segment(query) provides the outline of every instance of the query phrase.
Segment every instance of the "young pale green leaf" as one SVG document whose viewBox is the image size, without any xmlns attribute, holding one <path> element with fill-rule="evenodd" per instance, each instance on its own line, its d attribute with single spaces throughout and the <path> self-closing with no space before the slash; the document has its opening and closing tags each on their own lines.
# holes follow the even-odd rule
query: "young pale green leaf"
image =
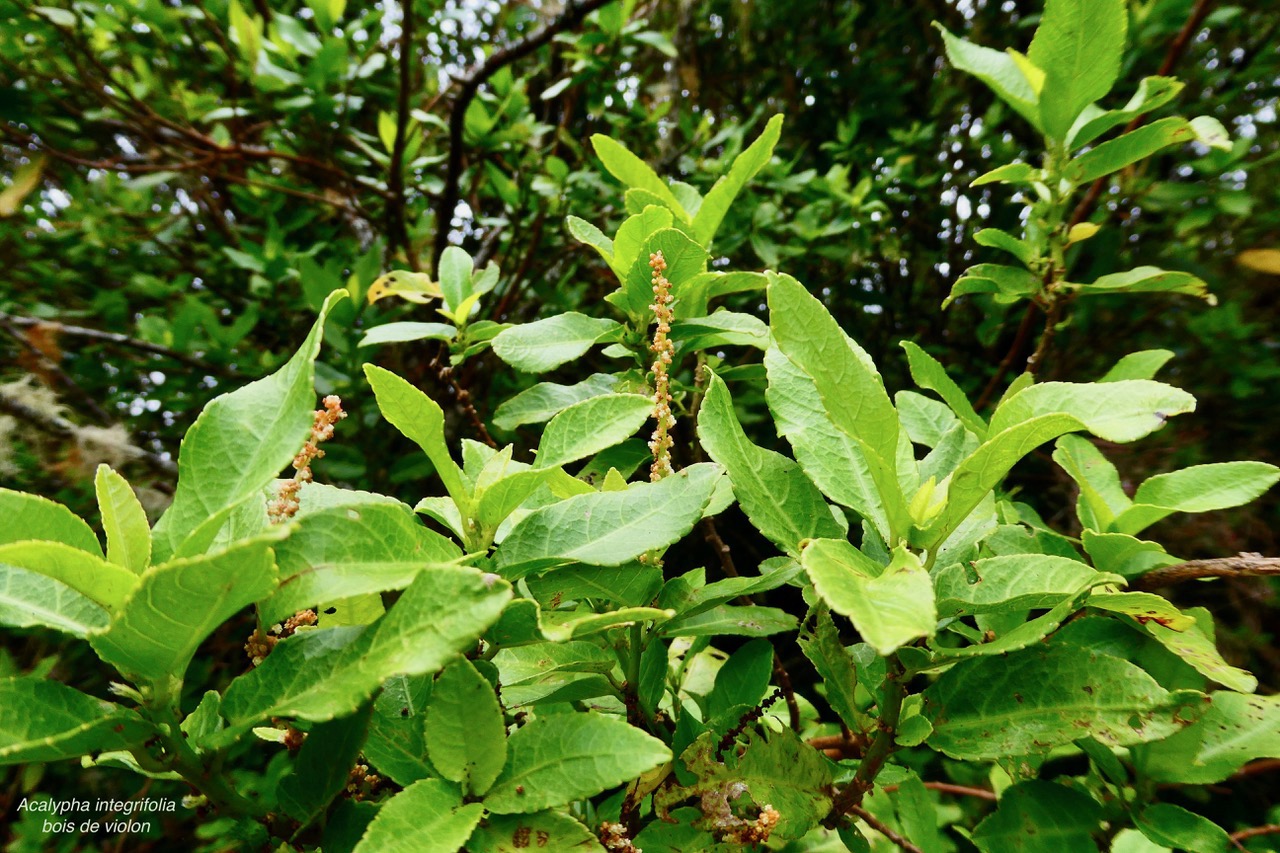
<svg viewBox="0 0 1280 853">
<path fill-rule="evenodd" d="M 1211 614 L 1203 608 L 1191 608 L 1184 615 L 1195 621 L 1192 625 L 1181 630 L 1175 630 L 1176 626 L 1163 624 L 1156 619 L 1139 620 L 1142 629 L 1167 649 L 1175 654 L 1207 678 L 1237 692 L 1250 693 L 1257 689 L 1257 679 L 1247 671 L 1230 665 L 1218 651 L 1214 640 L 1213 621 Z"/>
<path fill-rule="evenodd" d="M 1119 533 L 1135 534 L 1174 512 L 1203 512 L 1234 507 L 1249 503 L 1264 493 L 1280 480 L 1280 468 L 1263 462 L 1239 461 L 1200 465 L 1152 477 L 1140 485 L 1133 498 L 1133 504 L 1115 518 L 1111 530 Z"/>
<path fill-rule="evenodd" d="M 997 95 L 1037 129 L 1041 129 L 1037 94 L 1014 58 L 1009 53 L 980 46 L 955 36 L 935 21 L 934 25 L 941 32 L 947 57 L 953 66 L 976 77 L 988 86 Z"/>
<path fill-rule="evenodd" d="M 1169 271 L 1150 266 L 1142 266 L 1123 272 L 1103 276 L 1089 284 L 1072 284 L 1069 288 L 1081 295 L 1104 295 L 1118 293 L 1138 293 L 1159 292 L 1184 294 L 1204 299 L 1212 305 L 1217 303 L 1216 297 L 1209 293 L 1207 284 L 1197 276 L 1185 272 Z"/>
<path fill-rule="evenodd" d="M 107 543 L 107 557 L 110 562 L 128 569 L 136 574 L 145 570 L 150 563 L 151 551 L 151 529 L 145 513 L 132 488 L 122 476 L 105 464 L 100 464 L 95 475 L 95 491 Z"/>
<path fill-rule="evenodd" d="M 18 764 L 35 764 L 66 759 L 97 752 L 128 748 L 143 742 L 154 733 L 153 727 L 131 710 L 91 697 L 57 681 L 27 676 L 0 679 L 0 766 Z"/>
<path fill-rule="evenodd" d="M 1113 573 L 1126 578 L 1137 577 L 1153 569 L 1178 563 L 1180 559 L 1167 553 L 1160 544 L 1119 533 L 1098 533 L 1086 528 L 1082 534 L 1082 542 L 1093 563 L 1100 571 Z"/>
<path fill-rule="evenodd" d="M 430 322 L 393 322 L 377 326 L 367 330 L 357 346 L 362 347 L 391 343 L 410 342 L 422 340 L 434 340 L 451 341 L 457 336 L 457 329 L 449 324 Z"/>
<path fill-rule="evenodd" d="M 819 538 L 842 539 L 848 533 L 836 521 L 820 492 L 795 462 L 781 455 L 759 447 L 750 442 L 738 421 L 727 386 L 718 376 L 712 375 L 698 415 L 698 437 L 710 457 L 726 469 L 740 506 L 757 529 L 789 555 L 799 556 L 802 541 Z"/>
<path fill-rule="evenodd" d="M 488 853 L 524 853 L 531 846 L 526 840 L 533 839 L 533 844 L 541 844 L 547 853 L 604 853 L 605 849 L 585 825 L 567 814 L 550 810 L 528 814 L 506 815 L 489 815 L 481 826 L 477 827 L 467 848 Z"/>
<path fill-rule="evenodd" d="M 1054 607 L 1065 598 L 1074 597 L 1083 585 L 1099 576 L 1099 572 L 1082 562 L 1058 556 L 1029 554 L 987 558 L 968 564 L 954 564 L 938 572 L 935 581 L 939 615 L 943 617 L 984 613 L 1013 612 Z"/>
<path fill-rule="evenodd" d="M 459 246 L 447 246 L 441 256 L 437 276 L 446 307 L 454 313 L 472 293 L 472 276 L 473 264 L 471 256 Z M 460 322 L 466 318 L 459 318 Z"/>
<path fill-rule="evenodd" d="M 1075 435 L 1067 435 L 1058 439 L 1052 458 L 1062 467 L 1078 486 L 1077 514 L 1083 528 L 1098 531 L 1107 531 L 1115 517 L 1133 505 L 1122 486 L 1118 470 L 1101 453 L 1091 441 Z"/>
<path fill-rule="evenodd" d="M 614 246 L 613 241 L 594 225 L 578 217 L 570 215 L 566 219 L 566 226 L 572 236 L 580 242 L 593 247 L 611 268 L 614 266 Z"/>
<path fill-rule="evenodd" d="M 702 516 L 722 471 L 718 464 L 696 464 L 654 483 L 635 483 L 626 491 L 582 494 L 544 507 L 527 515 L 508 533 L 496 555 L 496 566 L 505 576 L 514 579 L 553 565 L 574 562 L 605 566 L 622 565 L 651 550 L 663 548 L 685 536 Z"/>
<path fill-rule="evenodd" d="M 1010 163 L 989 171 L 971 181 L 970 186 L 975 187 L 993 183 L 1005 183 L 1030 184 L 1042 180 L 1043 171 L 1025 163 Z"/>
<path fill-rule="evenodd" d="M 492 685 L 466 658 L 458 658 L 437 677 L 427 709 L 425 736 L 431 762 L 442 776 L 461 785 L 471 795 L 482 796 L 502 771 L 507 757 L 507 740 L 503 714 Z"/>
<path fill-rule="evenodd" d="M 568 407 L 552 418 L 545 428 L 537 453 L 536 466 L 540 468 L 560 467 L 568 463 L 591 456 L 634 435 L 652 415 L 654 404 L 651 398 L 637 394 L 608 394 L 593 397 Z"/>
<path fill-rule="evenodd" d="M 1035 252 L 1028 243 L 998 228 L 984 228 L 974 233 L 974 241 L 980 245 L 1002 250 L 1014 256 L 1025 266 L 1030 266 L 1035 259 Z"/>
<path fill-rule="evenodd" d="M 648 205 L 640 212 L 629 217 L 620 226 L 613 241 L 614 253 L 612 267 L 620 282 L 624 282 L 630 270 L 638 260 L 643 260 L 647 265 L 647 256 L 642 256 L 642 251 L 652 236 L 661 230 L 672 228 L 673 216 L 669 209 L 660 205 Z"/>
<path fill-rule="evenodd" d="M 1144 809 L 1141 814 L 1134 818 L 1134 824 L 1150 841 L 1189 853 L 1224 853 L 1237 846 L 1223 828 L 1202 816 L 1170 803 L 1155 803 Z"/>
<path fill-rule="evenodd" d="M 779 350 L 812 379 L 832 423 L 848 435 L 863 442 L 884 460 L 895 460 L 900 428 L 896 412 L 879 375 L 866 357 L 855 348 L 825 307 L 796 280 L 788 275 L 770 275 L 768 294 L 771 327 Z"/>
<path fill-rule="evenodd" d="M 693 235 L 695 240 L 704 247 L 709 248 L 722 221 L 734 200 L 746 185 L 769 161 L 780 136 L 784 117 L 780 114 L 772 117 L 759 137 L 735 159 L 727 175 L 719 178 L 706 196 L 693 221 Z"/>
<path fill-rule="evenodd" d="M 1080 421 L 1089 432 L 1108 441 L 1127 443 L 1144 437 L 1163 426 L 1169 417 L 1195 410 L 1195 399 L 1190 394 L 1162 383 L 1146 380 L 1127 380 L 1101 384 L 1049 382 L 1032 385 L 1002 402 L 991 418 L 990 433 L 994 435 L 1031 419 L 1052 414 L 1067 414 Z"/>
<path fill-rule="evenodd" d="M 666 266 L 663 276 L 671 283 L 671 291 L 678 300 L 684 285 L 705 272 L 709 254 L 688 236 L 676 228 L 664 228 L 651 234 L 635 257 L 622 280 L 622 299 L 629 314 L 635 317 L 651 317 L 652 313 L 650 307 L 653 302 L 653 273 L 649 259 L 656 253 L 662 253 Z"/>
<path fill-rule="evenodd" d="M 368 593 L 404 589 L 423 569 L 457 560 L 463 554 L 455 544 L 419 523 L 410 509 L 400 503 L 384 504 L 379 503 L 353 507 L 336 507 L 302 515 L 289 537 L 275 546 L 280 582 L 274 594 L 259 606 L 261 618 L 267 624 L 278 622 L 300 610 Z"/>
<path fill-rule="evenodd" d="M 101 658 L 135 681 L 156 682 L 168 678 L 181 679 L 199 644 L 220 625 L 243 608 L 267 596 L 275 586 L 277 575 L 270 543 L 261 539 L 234 546 L 211 556 L 176 560 L 151 567 L 140 576 L 136 589 L 115 613 L 108 629 L 91 637 L 90 643 Z"/>
<path fill-rule="evenodd" d="M 944 309 L 959 296 L 981 293 L 993 294 L 996 302 L 1003 304 L 1010 304 L 1038 293 L 1042 287 L 1041 279 L 1026 269 L 1001 264 L 983 263 L 969 268 L 961 278 L 957 280 L 941 307 Z"/>
<path fill-rule="evenodd" d="M 1095 107 L 1086 107 L 1068 135 L 1067 144 L 1073 150 L 1088 144 L 1112 129 L 1120 126 L 1171 101 L 1181 92 L 1184 84 L 1172 77 L 1147 77 L 1141 81 L 1135 93 L 1123 108 L 1105 111 Z"/>
<path fill-rule="evenodd" d="M 1028 59 L 1045 73 L 1044 84 L 1040 94 L 1040 113 L 1046 135 L 1062 142 L 1085 107 L 1109 93 L 1118 76 L 1127 33 L 1128 15 L 1123 0 L 1047 0 L 1040 22 L 1028 52 Z"/>
<path fill-rule="evenodd" d="M 283 811 L 304 826 L 311 824 L 344 788 L 350 778 L 351 770 L 361 753 L 368 729 L 372 707 L 371 703 L 354 715 L 322 723 L 312 727 L 298 752 L 290 773 L 282 778 L 277 789 L 278 802 Z"/>
<path fill-rule="evenodd" d="M 957 466 L 951 476 L 944 508 L 934 523 L 927 529 L 922 540 L 925 547 L 931 547 L 946 540 L 970 515 L 990 492 L 998 486 L 1016 463 L 1040 445 L 1066 433 L 1083 429 L 1084 425 L 1073 416 L 1062 414 L 1050 414 L 1032 418 L 999 431 L 993 419 L 988 440 Z"/>
<path fill-rule="evenodd" d="M 102 556 L 102 549 L 97 537 L 89 525 L 61 504 L 35 495 L 0 488 L 0 516 L 6 520 L 0 527 L 0 545 L 27 540 L 44 540 L 62 543 L 66 545 L 98 556 Z"/>
<path fill-rule="evenodd" d="M 42 574 L 0 562 L 0 625 L 15 627 L 44 626 L 82 639 L 92 632 L 105 628 L 109 621 L 109 612 L 96 602 L 64 583 Z"/>
<path fill-rule="evenodd" d="M 1156 782 L 1195 784 L 1212 784 L 1225 780 L 1250 761 L 1261 758 L 1280 758 L 1280 696 L 1251 696 L 1229 691 L 1218 691 L 1212 694 L 1212 705 L 1198 721 L 1166 739 L 1135 750 L 1135 761 L 1145 777 Z"/>
<path fill-rule="evenodd" d="M 576 713 L 537 718 L 514 732 L 509 739 L 509 757 L 502 773 L 484 798 L 484 806 L 491 812 L 500 814 L 527 813 L 593 796 L 631 780 L 671 760 L 671 752 L 661 741 L 618 719 L 594 713 Z"/>
<path fill-rule="evenodd" d="M 683 343 L 686 350 L 699 350 L 722 346 L 748 346 L 763 350 L 769 349 L 771 339 L 768 325 L 752 315 L 721 309 L 708 316 L 675 321 L 669 335 L 671 340 Z"/>
<path fill-rule="evenodd" d="M 287 364 L 271 375 L 216 398 L 207 405 L 183 439 L 178 465 L 179 479 L 172 504 L 153 530 L 153 560 L 162 561 L 173 555 L 186 537 L 212 515 L 262 491 L 301 449 L 313 422 L 315 405 L 314 362 L 318 355 L 328 312 L 348 294 L 343 290 L 329 294 L 306 340 Z"/>
<path fill-rule="evenodd" d="M 892 560 L 887 567 L 880 565 L 844 540 L 822 539 L 812 541 L 804 548 L 802 562 L 818 594 L 834 611 L 849 617 L 864 640 L 881 655 L 887 655 L 913 640 L 934 635 L 938 622 L 932 581 L 916 556 L 904 547 L 895 548 Z"/>
<path fill-rule="evenodd" d="M 512 326 L 499 333 L 493 340 L 493 350 L 505 362 L 521 371 L 537 373 L 549 371 L 586 353 L 591 346 L 618 333 L 622 327 L 615 321 L 603 318 L 592 318 L 576 312 L 568 312 L 530 323 Z"/>
<path fill-rule="evenodd" d="M 941 444 L 948 433 L 957 427 L 964 433 L 964 428 L 948 405 L 938 400 L 912 391 L 903 390 L 894 395 L 894 402 L 904 429 L 911 442 L 930 448 L 936 448 Z"/>
<path fill-rule="evenodd" d="M 226 743 L 262 719 L 274 716 L 289 716 L 318 722 L 353 713 L 387 678 L 397 674 L 412 675 L 437 672 L 452 657 L 469 648 L 497 618 L 511 596 L 510 586 L 500 579 L 468 568 L 440 568 L 424 569 L 387 612 L 369 626 L 341 627 L 299 633 L 278 644 L 262 664 L 233 681 L 224 696 L 222 712 L 228 724 L 219 743 Z"/>
<path fill-rule="evenodd" d="M 34 572 L 63 584 L 108 610 L 116 610 L 138 585 L 139 579 L 131 570 L 107 561 L 97 554 L 54 541 L 23 541 L 0 545 L 0 563 Z"/>
<path fill-rule="evenodd" d="M 935 359 L 915 343 L 904 340 L 901 345 L 907 354 L 912 379 L 920 388 L 934 391 L 951 409 L 963 424 L 980 439 L 986 436 L 987 425 L 976 412 L 963 391 L 947 373 L 944 367 Z"/>
<path fill-rule="evenodd" d="M 396 374 L 371 364 L 365 364 L 364 370 L 384 418 L 394 427 L 417 444 L 427 455 L 449 494 L 460 507 L 470 507 L 471 490 L 465 483 L 462 473 L 450 454 L 444 435 L 444 416 L 440 406 L 424 393 Z"/>
<path fill-rule="evenodd" d="M 1065 172 L 1066 178 L 1076 185 L 1086 184 L 1111 174 L 1171 146 L 1191 141 L 1196 137 L 1195 131 L 1184 118 L 1170 117 L 1143 126 L 1101 144 L 1071 161 Z"/>
<path fill-rule="evenodd" d="M 788 440 L 802 469 L 830 499 L 870 520 L 883 539 L 891 539 L 893 530 L 905 530 L 910 524 L 907 504 L 892 469 L 878 454 L 869 453 L 863 444 L 835 426 L 828 415 L 812 378 L 774 346 L 766 352 L 765 361 L 769 383 L 765 396 L 780 435 Z"/>
<path fill-rule="evenodd" d="M 1080 790 L 1041 780 L 1030 780 L 1010 787 L 1001 796 L 997 810 L 982 821 L 973 831 L 973 841 L 982 853 L 1032 853 L 1051 850 L 1055 853 L 1095 853 L 1099 849 L 1093 838 L 1102 817 L 1102 808 L 1092 797 Z"/>
<path fill-rule="evenodd" d="M 644 190 L 657 198 L 674 214 L 687 223 L 691 221 L 691 217 L 664 181 L 642 160 L 615 140 L 600 134 L 591 136 L 592 147 L 607 171 L 627 187 Z"/>
<path fill-rule="evenodd" d="M 982 657 L 959 664 L 942 675 L 925 693 L 924 713 L 935 729 L 928 743 L 935 749 L 960 760 L 994 760 L 1013 755 L 1045 754 L 1051 749 L 1088 735 L 1110 746 L 1127 746 L 1168 737 L 1204 711 L 1204 695 L 1194 691 L 1167 691 L 1142 669 L 1125 660 L 1075 645 L 1042 644 L 1003 656 Z"/>
<path fill-rule="evenodd" d="M 1102 382 L 1109 382 L 1125 380 L 1152 380 L 1156 374 L 1175 355 L 1171 350 L 1154 349 L 1132 353 L 1123 357 L 1097 381 Z"/>
<path fill-rule="evenodd" d="M 462 850 L 484 814 L 484 807 L 478 803 L 463 804 L 461 795 L 455 785 L 440 779 L 425 779 L 414 783 L 384 803 L 352 853 L 419 853 L 429 838 L 430 849 L 447 850 Z"/>
<path fill-rule="evenodd" d="M 494 415 L 493 422 L 499 429 L 512 430 L 524 424 L 545 422 L 573 404 L 614 391 L 619 379 L 613 375 L 597 373 L 574 385 L 568 386 L 546 382 L 538 383 L 514 396 L 499 406 Z"/>
</svg>

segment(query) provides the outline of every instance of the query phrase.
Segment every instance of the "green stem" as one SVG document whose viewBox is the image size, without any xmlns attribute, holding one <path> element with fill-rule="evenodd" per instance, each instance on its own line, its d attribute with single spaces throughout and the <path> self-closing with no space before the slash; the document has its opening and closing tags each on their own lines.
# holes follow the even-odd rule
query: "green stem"
<svg viewBox="0 0 1280 853">
<path fill-rule="evenodd" d="M 160 733 L 160 742 L 168 767 L 180 775 L 225 815 L 246 815 L 260 818 L 266 815 L 268 809 L 239 793 L 223 774 L 216 753 L 211 753 L 202 758 L 188 743 L 181 729 L 176 709 L 167 706 L 163 711 L 153 714 L 153 719 Z"/>
</svg>

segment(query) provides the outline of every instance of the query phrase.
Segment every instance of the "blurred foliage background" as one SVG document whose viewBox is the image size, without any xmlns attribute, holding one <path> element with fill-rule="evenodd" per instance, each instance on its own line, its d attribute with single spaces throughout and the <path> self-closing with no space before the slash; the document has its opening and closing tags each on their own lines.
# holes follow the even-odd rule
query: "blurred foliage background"
<svg viewBox="0 0 1280 853">
<path fill-rule="evenodd" d="M 500 402 L 537 380 L 508 370 L 489 353 L 451 372 L 435 343 L 358 348 L 363 331 L 390 320 L 436 320 L 432 306 L 364 299 L 369 284 L 389 269 L 432 270 L 442 248 L 454 242 L 502 271 L 482 318 L 515 323 L 571 308 L 599 316 L 610 281 L 601 260 L 566 234 L 567 213 L 615 226 L 625 213 L 619 187 L 600 171 L 585 141 L 595 132 L 621 139 L 665 175 L 706 189 L 774 112 L 788 116 L 777 155 L 721 227 L 716 266 L 784 269 L 808 285 L 877 360 L 892 391 L 905 385 L 899 340 L 916 340 L 947 364 L 974 398 L 992 404 L 1032 351 L 1043 318 L 972 297 L 938 310 L 953 281 L 968 264 L 991 259 L 971 238 L 983 226 L 1009 226 L 1019 213 L 1006 187 L 968 188 L 974 176 L 1036 150 L 1030 131 L 972 78 L 945 68 L 934 20 L 981 44 L 1025 44 L 1035 24 L 1040 0 L 924 0 L 911 4 L 817 0 L 384 0 L 207 0 L 48 0 L 48 5 L 0 0 L 0 484 L 62 500 L 92 518 L 90 473 L 101 460 L 123 469 L 158 510 L 171 492 L 179 438 L 209 398 L 272 371 L 301 339 L 325 293 L 347 285 L 356 297 L 333 314 L 320 367 L 321 393 L 340 393 L 352 414 L 315 474 L 331 482 L 417 499 L 432 471 L 379 423 L 358 368 L 366 359 L 384 363 L 446 402 L 464 389 L 497 438 L 528 447 L 529 436 L 496 431 L 489 420 Z M 1081 212 L 1103 229 L 1070 259 L 1080 276 L 1146 264 L 1192 271 L 1212 284 L 1218 307 L 1187 298 L 1103 299 L 1072 306 L 1042 369 L 1042 379 L 1095 379 L 1126 352 L 1161 347 L 1177 353 L 1162 378 L 1195 394 L 1200 411 L 1134 448 L 1105 448 L 1132 482 L 1186 464 L 1233 459 L 1279 461 L 1280 139 L 1275 132 L 1280 91 L 1280 6 L 1200 0 L 1130 0 L 1130 42 L 1120 92 L 1151 74 L 1173 74 L 1188 84 L 1169 112 L 1213 114 L 1233 133 L 1232 151 L 1180 150 L 1123 174 Z M 1177 590 L 1186 604 L 1207 603 L 1232 630 L 1220 639 L 1228 658 L 1257 672 L 1266 692 L 1280 688 L 1275 584 L 1246 580 Z M 1280 550 L 1275 496 L 1246 508 L 1164 525 L 1154 536 L 1185 559 Z M 1019 474 L 1024 497 L 1070 534 L 1071 483 L 1044 456 Z M 479 437 L 458 406 L 449 406 L 454 437 Z M 746 530 L 720 525 L 727 543 L 752 553 Z M 758 295 L 742 295 L 734 309 L 765 313 Z M 572 383 L 594 367 L 579 362 L 559 377 Z M 744 401 L 765 424 L 763 399 Z"/>
</svg>

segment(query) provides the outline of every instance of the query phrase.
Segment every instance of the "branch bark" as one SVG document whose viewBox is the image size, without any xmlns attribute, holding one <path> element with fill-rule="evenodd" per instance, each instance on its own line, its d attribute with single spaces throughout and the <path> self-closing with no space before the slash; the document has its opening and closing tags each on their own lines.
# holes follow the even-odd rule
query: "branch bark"
<svg viewBox="0 0 1280 853">
<path fill-rule="evenodd" d="M 1264 557 L 1260 554 L 1243 552 L 1235 556 L 1188 561 L 1156 569 L 1141 576 L 1131 583 L 1131 588 L 1137 590 L 1152 590 L 1192 580 L 1207 578 L 1232 578 L 1273 576 L 1280 575 L 1280 558 Z"/>
</svg>

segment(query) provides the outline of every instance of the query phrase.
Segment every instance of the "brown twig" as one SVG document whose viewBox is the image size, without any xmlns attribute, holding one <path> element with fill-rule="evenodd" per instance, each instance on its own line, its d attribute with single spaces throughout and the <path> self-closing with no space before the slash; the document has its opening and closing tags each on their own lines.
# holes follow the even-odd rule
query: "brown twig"
<svg viewBox="0 0 1280 853">
<path fill-rule="evenodd" d="M 977 798 L 993 802 L 998 801 L 998 796 L 992 791 L 986 789 L 943 782 L 923 782 L 925 788 L 938 791 L 942 793 L 946 793 Z M 900 786 L 896 785 L 885 785 L 882 790 L 889 792 L 897 791 Z"/>
<path fill-rule="evenodd" d="M 395 134 L 388 177 L 388 187 L 390 194 L 386 208 L 388 235 L 390 240 L 401 248 L 410 267 L 415 272 L 420 271 L 419 262 L 408 235 L 406 220 L 406 202 L 403 170 L 410 110 L 410 96 L 412 85 L 413 32 L 415 21 L 412 0 L 404 0 L 401 4 L 402 13 L 398 68 L 399 76 L 399 85 Z"/>
<path fill-rule="evenodd" d="M 874 830 L 883 835 L 900 848 L 909 853 L 923 853 L 922 849 L 912 843 L 900 834 L 889 827 L 869 812 L 857 804 L 849 806 L 848 811 L 866 823 Z"/>
<path fill-rule="evenodd" d="M 585 0 L 578 2 L 570 0 L 562 14 L 525 38 L 507 47 L 497 50 L 478 66 L 471 69 L 458 80 L 460 87 L 451 108 L 449 123 L 450 138 L 448 159 L 444 185 L 437 202 L 433 266 L 438 265 L 439 259 L 448 244 L 449 225 L 459 199 L 459 185 L 463 170 L 465 119 L 468 106 L 478 93 L 480 86 L 501 69 L 527 56 L 549 42 L 559 33 L 576 26 L 590 13 L 608 4 L 611 0 Z"/>
<path fill-rule="evenodd" d="M 1260 554 L 1243 552 L 1235 556 L 1188 561 L 1156 569 L 1145 574 L 1130 583 L 1131 589 L 1150 590 L 1203 578 L 1230 578 L 1271 576 L 1280 575 L 1280 558 L 1264 557 Z"/>
<path fill-rule="evenodd" d="M 1269 824 L 1237 831 L 1229 835 L 1229 839 L 1237 849 L 1246 850 L 1242 843 L 1244 841 L 1253 838 L 1268 835 L 1280 834 L 1280 824 Z"/>
<path fill-rule="evenodd" d="M 852 780 L 835 796 L 827 822 L 830 827 L 839 822 L 845 814 L 858 807 L 866 794 L 870 791 L 878 774 L 895 748 L 895 740 L 903 702 L 906 698 L 905 675 L 901 665 L 895 657 L 889 659 L 879 711 L 878 729 Z"/>
<path fill-rule="evenodd" d="M 994 396 L 1017 357 L 1023 350 L 1030 335 L 1037 307 L 1034 303 L 1029 303 L 1027 307 L 1014 339 L 1007 353 L 1000 363 L 995 374 L 985 387 L 975 404 L 975 410 L 982 410 Z"/>
</svg>

